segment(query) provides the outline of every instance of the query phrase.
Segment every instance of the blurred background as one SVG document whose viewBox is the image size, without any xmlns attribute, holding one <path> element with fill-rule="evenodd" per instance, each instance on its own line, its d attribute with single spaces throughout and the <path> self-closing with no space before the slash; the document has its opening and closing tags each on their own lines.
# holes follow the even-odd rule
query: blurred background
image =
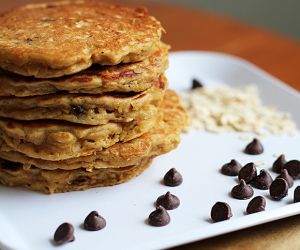
<svg viewBox="0 0 300 250">
<path fill-rule="evenodd" d="M 300 0 L 220 0 L 216 1 L 212 0 L 165 0 L 165 2 L 202 9 L 207 11 L 214 12 L 233 17 L 242 21 L 268 28 L 272 30 L 295 38 L 300 40 Z"/>
<path fill-rule="evenodd" d="M 165 1 L 157 0 L 129 0 L 119 1 L 105 0 L 108 2 L 117 2 L 125 4 L 145 5 L 158 4 L 172 4 L 195 9 L 195 8 L 213 13 L 217 13 L 231 17 L 242 21 L 251 24 L 264 27 L 276 32 L 292 37 L 300 41 L 300 0 L 216 0 L 163 0 Z M 32 1 L 24 0 L 0 0 L 0 11 L 5 10 L 11 6 L 13 6 L 29 2 L 43 2 L 48 0 L 30 0 Z"/>
</svg>

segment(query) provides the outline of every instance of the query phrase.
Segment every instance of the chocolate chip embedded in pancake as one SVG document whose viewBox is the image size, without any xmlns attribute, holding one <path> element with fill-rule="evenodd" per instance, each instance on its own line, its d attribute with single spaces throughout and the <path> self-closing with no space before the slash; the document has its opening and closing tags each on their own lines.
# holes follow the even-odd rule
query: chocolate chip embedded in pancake
<svg viewBox="0 0 300 250">
<path fill-rule="evenodd" d="M 162 104 L 161 109 L 162 116 L 154 127 L 148 132 L 139 137 L 124 143 L 117 143 L 101 151 L 95 151 L 93 154 L 64 160 L 54 160 L 58 158 L 51 158 L 51 155 L 46 151 L 42 152 L 37 144 L 35 147 L 27 142 L 22 148 L 19 144 L 18 147 L 9 147 L 4 143 L 0 143 L 0 157 L 9 160 L 19 162 L 28 168 L 32 166 L 45 169 L 61 169 L 70 170 L 80 168 L 91 170 L 95 168 L 117 168 L 135 164 L 145 157 L 152 157 L 166 153 L 175 148 L 180 143 L 180 134 L 187 121 L 187 114 L 182 106 L 178 97 L 173 91 L 167 91 L 166 95 Z M 44 160 L 41 159 L 42 157 L 52 159 L 52 161 Z M 63 154 L 63 150 L 59 150 L 59 154 Z"/>
<path fill-rule="evenodd" d="M 163 98 L 167 85 L 167 80 L 163 75 L 153 83 L 153 87 L 145 91 L 137 93 L 133 92 L 124 93 L 116 92 L 111 92 L 99 95 L 69 94 L 60 93 L 41 96 L 25 97 L 4 97 L 0 98 L 0 116 L 20 120 L 31 120 L 48 119 L 63 120 L 78 123 L 92 125 L 98 125 L 105 124 L 109 122 L 129 122 L 135 120 L 149 119 L 154 114 L 145 112 L 145 106 L 151 106 L 156 110 Z"/>
<path fill-rule="evenodd" d="M 151 164 L 152 158 L 148 159 L 144 159 L 138 164 L 121 168 L 116 168 L 96 169 L 91 172 L 85 171 L 85 169 L 78 169 L 70 171 L 68 170 L 44 170 L 36 168 L 34 169 L 30 169 L 22 168 L 15 171 L 0 168 L 0 183 L 10 186 L 23 186 L 29 189 L 46 193 L 51 194 L 51 193 L 64 192 L 83 190 L 94 187 L 109 186 L 123 183 L 140 174 Z"/>
</svg>

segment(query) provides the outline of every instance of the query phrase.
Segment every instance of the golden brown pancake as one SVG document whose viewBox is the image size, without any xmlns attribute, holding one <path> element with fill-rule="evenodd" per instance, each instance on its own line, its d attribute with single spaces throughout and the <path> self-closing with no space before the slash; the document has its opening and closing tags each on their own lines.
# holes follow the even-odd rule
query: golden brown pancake
<svg viewBox="0 0 300 250">
<path fill-rule="evenodd" d="M 31 120 L 49 119 L 62 120 L 76 123 L 92 125 L 102 125 L 111 122 L 130 122 L 134 120 L 139 120 L 146 119 L 153 117 L 153 113 L 148 113 L 150 105 L 154 110 L 160 104 L 163 98 L 167 84 L 165 77 L 161 77 L 155 81 L 150 89 L 142 92 L 128 92 L 124 93 L 120 92 L 110 92 L 98 95 L 74 94 L 68 94 L 60 93 L 40 96 L 26 97 L 0 97 L 0 116 L 13 119 L 33 121 Z"/>
<path fill-rule="evenodd" d="M 94 65 L 83 71 L 73 75 L 56 78 L 46 78 L 46 79 L 22 76 L 5 71 L 0 72 L 0 96 L 13 96 L 22 97 L 40 95 L 52 94 L 63 91 L 70 93 L 102 94 L 106 92 L 111 92 L 115 91 L 122 92 L 141 92 L 149 89 L 152 85 L 166 69 L 168 65 L 168 46 L 161 43 L 158 49 L 148 58 L 142 61 L 133 63 L 121 64 L 114 66 L 106 66 Z"/>
<path fill-rule="evenodd" d="M 36 168 L 26 169 L 22 168 L 22 164 L 18 164 L 0 159 L 0 183 L 9 186 L 23 186 L 29 189 L 49 194 L 61 192 L 65 192 L 83 190 L 95 187 L 110 186 L 119 184 L 127 181 L 141 174 L 151 163 L 152 159 L 145 158 L 138 164 L 121 168 L 116 168 L 96 169 L 92 172 L 88 172 L 83 169 L 78 169 L 70 171 L 60 170 L 43 170 Z"/>
<path fill-rule="evenodd" d="M 117 168 L 136 164 L 144 158 L 157 156 L 168 152 L 176 147 L 180 141 L 180 133 L 185 126 L 187 121 L 187 114 L 182 106 L 178 97 L 174 91 L 167 91 L 166 95 L 161 107 L 162 117 L 153 129 L 139 137 L 125 143 L 117 143 L 110 147 L 88 156 L 85 156 L 58 161 L 50 161 L 38 159 L 42 154 L 38 151 L 38 147 L 33 149 L 28 147 L 21 150 L 9 147 L 2 142 L 0 150 L 0 157 L 6 160 L 19 162 L 23 164 L 25 168 L 30 168 L 33 166 L 44 169 L 52 170 L 56 169 L 71 170 L 81 168 L 91 171 L 95 168 Z M 24 151 L 18 153 L 17 151 Z"/>
<path fill-rule="evenodd" d="M 3 148 L 5 144 L 17 151 L 23 152 L 33 157 L 37 157 L 46 160 L 56 161 L 66 159 L 93 154 L 95 152 L 111 146 L 118 142 L 125 142 L 136 138 L 149 131 L 155 124 L 157 120 L 156 110 L 149 110 L 149 113 L 154 113 L 153 117 L 137 121 L 118 123 L 110 122 L 104 125 L 93 126 L 89 125 L 83 125 L 60 121 L 47 120 L 35 121 L 20 121 L 0 118 L 0 142 Z"/>
<path fill-rule="evenodd" d="M 28 4 L 5 13 L 0 16 L 0 68 L 26 76 L 34 76 L 40 78 L 52 78 L 76 73 L 88 68 L 93 64 L 108 65 L 140 61 L 146 59 L 158 47 L 163 29 L 158 21 L 142 8 L 133 9 L 104 3 L 96 0 L 78 0 L 47 3 Z"/>
</svg>

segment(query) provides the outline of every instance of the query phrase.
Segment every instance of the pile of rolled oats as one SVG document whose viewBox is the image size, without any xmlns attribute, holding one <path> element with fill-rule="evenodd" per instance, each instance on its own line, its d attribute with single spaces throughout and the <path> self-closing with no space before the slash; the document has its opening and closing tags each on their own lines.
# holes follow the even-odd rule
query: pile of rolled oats
<svg viewBox="0 0 300 250">
<path fill-rule="evenodd" d="M 285 134 L 292 135 L 297 132 L 296 124 L 292 119 L 289 114 L 280 112 L 273 107 L 263 106 L 259 98 L 257 90 L 255 86 L 249 86 L 242 88 L 235 88 L 225 85 L 221 85 L 216 87 L 199 87 L 189 91 L 179 92 L 183 104 L 188 111 L 191 119 L 191 127 L 198 130 L 204 130 L 217 133 L 234 131 L 255 133 L 259 135 L 263 135 L 267 133 L 278 134 Z"/>
</svg>

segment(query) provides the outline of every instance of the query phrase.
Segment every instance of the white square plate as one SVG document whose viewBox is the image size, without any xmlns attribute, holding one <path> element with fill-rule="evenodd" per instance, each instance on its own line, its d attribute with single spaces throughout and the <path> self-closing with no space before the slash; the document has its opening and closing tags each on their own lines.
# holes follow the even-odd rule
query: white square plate
<svg viewBox="0 0 300 250">
<path fill-rule="evenodd" d="M 247 142 L 240 140 L 238 133 L 231 133 L 218 135 L 204 132 L 192 131 L 182 136 L 182 142 L 178 148 L 170 153 L 155 159 L 153 165 L 140 176 L 127 183 L 112 187 L 91 189 L 86 191 L 61 194 L 47 195 L 29 191 L 21 188 L 11 188 L 0 186 L 0 249 L 37 250 L 51 250 L 56 248 L 50 242 L 58 225 L 66 221 L 74 225 L 76 238 L 74 242 L 63 245 L 59 249 L 142 249 L 159 249 L 178 245 L 222 234 L 300 213 L 300 204 L 292 204 L 294 187 L 300 185 L 300 181 L 295 181 L 294 186 L 289 191 L 289 195 L 281 201 L 272 201 L 268 195 L 268 191 L 259 190 L 255 189 L 255 195 L 265 195 L 267 202 L 266 212 L 249 215 L 244 214 L 248 201 L 241 201 L 231 198 L 229 194 L 232 187 L 237 183 L 235 178 L 224 176 L 219 173 L 220 167 L 234 157 L 243 164 L 250 162 L 265 161 L 266 165 L 259 167 L 269 169 L 275 159 L 273 153 L 285 153 L 288 159 L 295 159 L 299 156 L 300 136 L 291 137 L 287 136 L 268 136 L 262 140 L 266 150 L 262 155 L 256 156 L 245 155 L 242 151 Z M 195 77 L 203 81 L 206 86 L 224 83 L 234 86 L 240 86 L 246 84 L 254 84 L 258 87 L 262 99 L 265 104 L 272 104 L 282 111 L 290 112 L 299 126 L 300 122 L 300 95 L 296 92 L 278 80 L 254 66 L 240 59 L 223 54 L 206 52 L 179 52 L 170 54 L 170 67 L 167 73 L 170 83 L 170 88 L 179 89 L 186 89 L 190 87 L 191 79 Z M 168 226 L 157 228 L 149 226 L 145 222 L 150 212 L 154 210 L 153 204 L 157 197 L 170 190 L 182 200 L 179 208 L 170 212 L 171 222 Z M 80 227 L 87 214 L 92 210 L 96 210 L 107 219 L 107 226 L 104 230 L 96 232 L 87 232 Z M 228 221 L 217 223 L 210 223 L 210 212 L 212 205 L 217 201 L 225 201 L 230 204 L 234 216 Z M 160 183 L 163 176 L 172 167 L 176 167 L 183 175 L 184 181 L 181 186 L 173 188 L 166 187 Z"/>
</svg>

